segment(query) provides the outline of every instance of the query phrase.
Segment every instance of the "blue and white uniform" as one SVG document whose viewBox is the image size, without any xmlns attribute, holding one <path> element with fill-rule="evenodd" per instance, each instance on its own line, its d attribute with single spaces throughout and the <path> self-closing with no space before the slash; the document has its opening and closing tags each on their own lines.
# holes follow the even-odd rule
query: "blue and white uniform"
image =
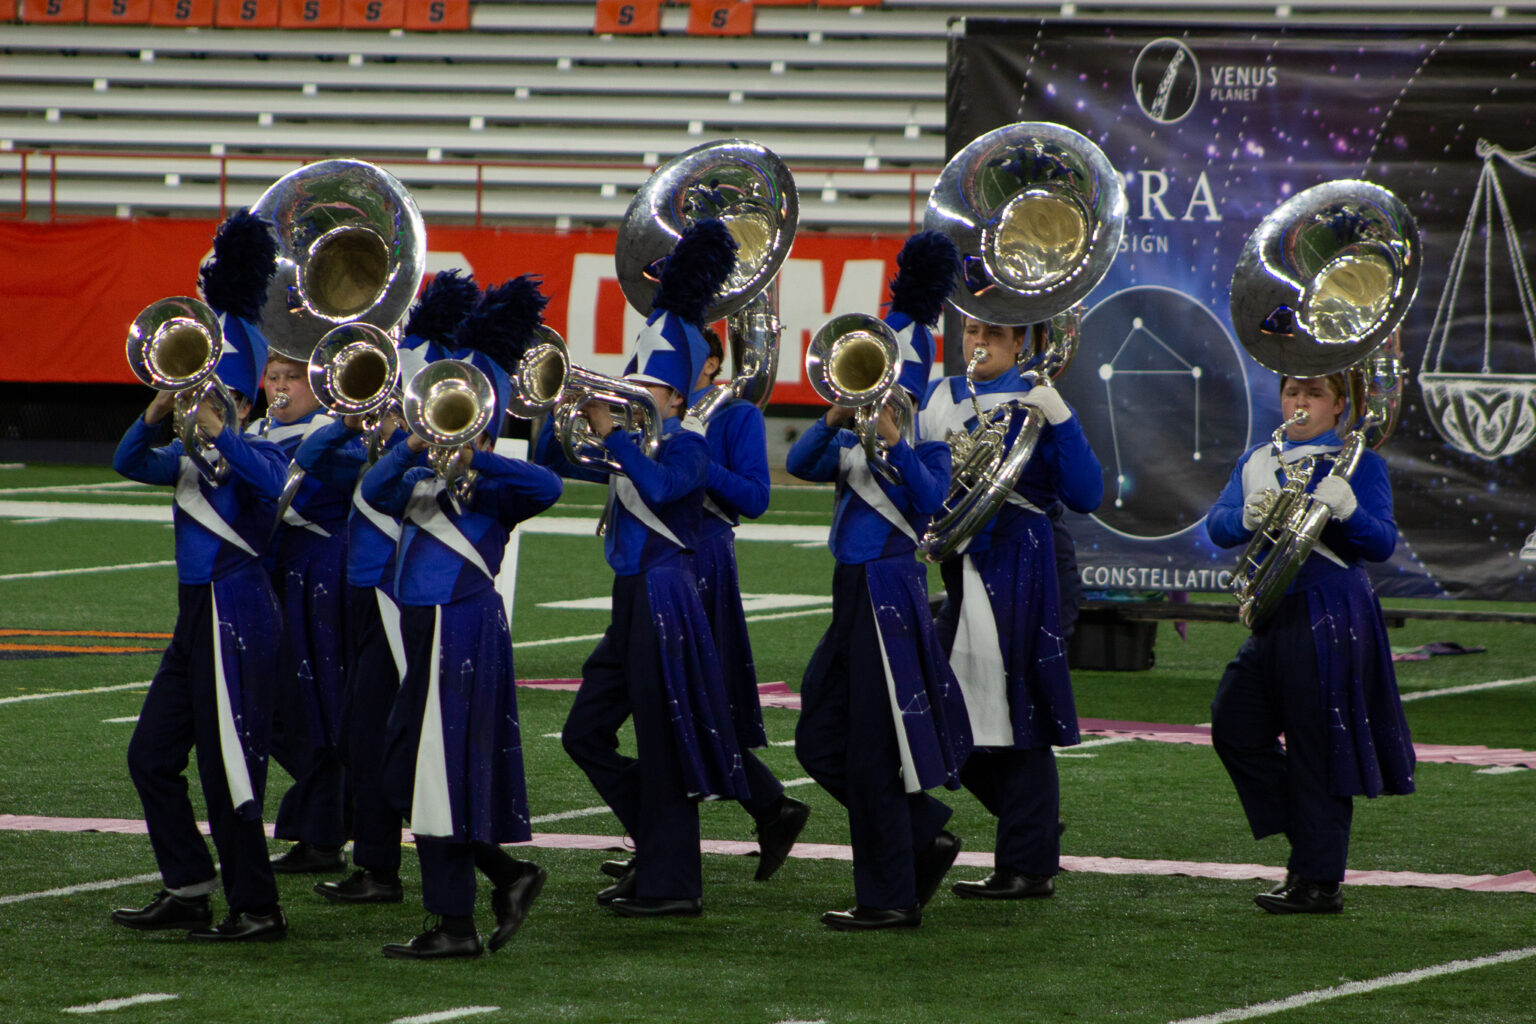
<svg viewBox="0 0 1536 1024">
<path fill-rule="evenodd" d="M 474 907 L 473 844 L 499 845 L 531 839 L 509 627 L 502 598 L 493 586 L 512 527 L 553 505 L 562 491 L 560 479 L 543 467 L 477 450 L 470 465 L 480 474 L 471 499 L 456 512 L 442 481 L 407 444 L 395 444 L 364 477 L 360 497 L 372 507 L 402 522 L 393 590 L 401 609 L 407 668 L 385 732 L 384 778 L 388 793 L 418 839 L 423 865 L 423 899 L 429 913 L 467 917 Z"/>
<path fill-rule="evenodd" d="M 1289 870 L 1301 879 L 1326 883 L 1344 879 L 1354 796 L 1412 793 L 1415 759 L 1397 688 L 1382 612 L 1362 562 L 1387 560 L 1395 548 L 1397 533 L 1385 460 L 1366 450 L 1349 482 L 1359 504 L 1345 521 L 1331 520 L 1274 612 L 1256 626 L 1225 671 L 1212 704 L 1212 741 L 1234 782 L 1255 838 L 1284 832 L 1292 843 Z M 1331 430 L 1305 443 L 1284 442 L 1279 458 L 1267 442 L 1244 453 L 1206 519 L 1207 534 L 1221 547 L 1245 545 L 1253 534 L 1242 523 L 1244 505 L 1265 488 L 1279 489 L 1286 481 L 1281 469 L 1311 455 L 1338 452 L 1342 442 Z M 1307 487 L 1312 490 L 1332 466 L 1321 458 Z"/>
<path fill-rule="evenodd" d="M 211 832 L 223 870 L 223 886 L 231 912 L 266 912 L 278 902 L 261 819 L 271 728 L 271 705 L 277 669 L 276 644 L 282 629 L 281 609 L 261 565 L 287 461 L 278 446 L 225 429 L 214 441 L 215 459 L 228 465 L 231 474 L 221 486 L 211 486 L 185 455 L 181 440 L 153 448 L 160 426 L 139 419 L 127 430 L 114 456 L 114 469 L 129 480 L 176 487 L 173 521 L 178 582 L 178 615 L 173 635 L 147 694 L 128 749 L 129 771 L 144 807 L 150 838 L 166 890 L 189 897 L 213 890 L 216 869 L 196 824 L 183 775 L 190 749 L 194 746 Z"/>
<path fill-rule="evenodd" d="M 304 841 L 321 849 L 339 849 L 345 841 L 345 773 L 340 754 L 345 681 L 346 563 L 346 527 L 352 487 L 335 487 L 317 477 L 305 475 L 277 530 L 271 561 L 273 585 L 283 605 L 286 624 L 274 724 L 273 757 L 296 780 L 279 805 L 274 828 L 275 838 Z M 251 424 L 246 433 L 277 443 L 291 461 L 307 435 L 332 423 L 331 417 L 317 410 L 288 425 L 267 417 Z"/>
<path fill-rule="evenodd" d="M 387 721 L 406 667 L 399 608 L 394 599 L 395 554 L 401 531 L 399 521 L 362 500 L 361 481 L 369 466 L 365 436 L 338 419 L 311 432 L 293 457 L 298 466 L 331 490 L 354 492 L 346 529 L 347 622 L 345 632 L 345 680 L 342 716 L 341 755 L 350 776 L 353 805 L 353 861 L 356 866 L 391 876 L 399 871 L 401 818 L 388 797 L 383 783 L 384 736 Z M 386 443 L 386 450 L 404 441 L 409 434 L 400 429 Z"/>
<path fill-rule="evenodd" d="M 801 689 L 803 709 L 796 733 L 796 756 L 812 777 L 849 810 L 857 905 L 881 910 L 916 907 L 915 855 L 932 845 L 952 813 L 949 807 L 922 791 L 938 785 L 958 788 L 959 771 L 972 746 L 963 698 L 932 626 L 924 566 L 914 558 L 918 540 L 948 491 L 950 450 L 941 443 L 899 441 L 886 456 L 904 481 L 896 486 L 872 472 L 857 436 L 818 419 L 796 442 L 787 456 L 787 471 L 803 480 L 837 483 L 829 546 L 835 559 L 832 619 L 805 672 Z"/>
<path fill-rule="evenodd" d="M 734 530 L 743 516 L 754 520 L 767 510 L 770 493 L 770 476 L 767 458 L 765 421 L 761 410 L 751 402 L 734 398 L 717 409 L 705 427 L 710 456 L 700 534 L 695 556 L 700 596 L 707 613 L 732 709 L 734 726 L 748 779 L 750 795 L 742 804 L 757 820 L 769 813 L 784 792 L 782 784 L 750 749 L 767 746 L 752 650 L 742 603 L 734 544 Z M 711 388 L 705 387 L 690 395 L 690 405 L 699 401 Z"/>
<path fill-rule="evenodd" d="M 709 459 L 709 447 L 703 435 L 670 416 L 661 426 L 661 443 L 655 459 L 648 458 L 629 434 L 615 429 L 603 444 L 624 471 L 621 476 L 570 464 L 547 419 L 536 445 L 535 459 L 567 477 L 610 483 L 609 520 L 604 553 L 614 573 L 611 625 L 583 667 L 583 681 L 562 733 L 564 746 L 636 842 L 636 897 L 643 899 L 698 899 L 702 892 L 697 799 L 748 797 L 747 783 L 709 623 L 698 593 L 693 555 L 698 543 Z M 638 758 L 623 756 L 616 750 L 619 727 L 633 718 Z"/>
<path fill-rule="evenodd" d="M 1093 512 L 1103 495 L 1101 468 L 1075 415 L 1061 424 L 1043 423 L 1033 455 L 998 512 L 940 567 L 947 594 L 936 627 L 964 693 L 976 750 L 961 773 L 962 781 L 998 819 L 994 857 L 997 871 L 1040 877 L 1059 872 L 1059 786 L 1052 746 L 1072 746 L 1080 741 L 1060 612 L 1054 528 L 1048 511 L 1060 501 L 1076 512 Z M 977 421 L 964 376 L 933 382 L 919 417 L 920 437 L 941 442 L 949 433 L 973 430 Z M 1034 386 L 1013 365 L 992 380 L 975 382 L 978 401 L 984 413 L 1023 396 Z M 1024 419 L 1015 415 L 1015 432 Z"/>
</svg>

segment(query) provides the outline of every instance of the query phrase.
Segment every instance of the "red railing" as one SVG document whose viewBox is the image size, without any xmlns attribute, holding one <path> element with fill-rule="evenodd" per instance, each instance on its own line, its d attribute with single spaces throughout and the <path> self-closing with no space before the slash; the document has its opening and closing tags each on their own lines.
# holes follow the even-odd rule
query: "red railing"
<svg viewBox="0 0 1536 1024">
<path fill-rule="evenodd" d="M 18 160 L 18 191 L 15 199 L 0 197 L 0 219 L 31 219 L 38 200 L 33 191 L 40 176 L 46 179 L 47 222 L 58 222 L 79 219 L 84 216 L 59 213 L 60 162 L 71 159 L 217 162 L 219 217 L 228 214 L 227 197 L 231 163 L 291 163 L 298 167 L 324 158 L 308 154 L 268 153 L 264 154 L 210 155 L 170 151 L 92 150 L 19 148 L 0 152 L 0 168 L 7 157 Z M 649 173 L 653 168 L 637 163 L 438 159 L 415 157 L 390 157 L 376 162 L 389 166 L 469 167 L 474 169 L 474 227 L 484 227 L 485 172 L 489 168 L 539 168 L 549 171 L 613 171 Z M 907 184 L 907 232 L 916 231 L 927 195 L 918 191 L 917 178 L 931 176 L 931 172 L 891 170 L 870 171 L 862 167 L 817 166 L 806 172 L 806 177 L 832 174 L 854 176 L 873 174 L 905 176 Z M 46 163 L 46 176 L 34 166 L 40 161 Z"/>
</svg>

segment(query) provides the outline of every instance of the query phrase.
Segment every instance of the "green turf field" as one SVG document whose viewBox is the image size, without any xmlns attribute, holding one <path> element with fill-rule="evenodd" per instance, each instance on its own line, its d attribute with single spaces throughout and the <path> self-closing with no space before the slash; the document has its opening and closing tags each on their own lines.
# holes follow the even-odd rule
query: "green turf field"
<svg viewBox="0 0 1536 1024">
<path fill-rule="evenodd" d="M 287 942 L 252 948 L 198 948 L 178 933 L 134 934 L 109 922 L 112 907 L 143 904 L 159 889 L 144 835 L 32 830 L 1 827 L 0 1024 L 78 1019 L 82 1007 L 121 1022 L 663 1021 L 668 1022 L 1166 1022 L 1192 1019 L 1300 1022 L 1521 1022 L 1536 1021 L 1536 894 L 1378 885 L 1346 887 L 1346 913 L 1332 918 L 1271 918 L 1251 903 L 1262 881 L 1080 870 L 1061 876 L 1054 900 L 983 906 L 940 891 L 917 931 L 860 935 L 827 931 L 817 916 L 853 903 L 847 862 L 792 858 L 770 883 L 753 883 L 753 858 L 706 855 L 705 915 L 697 920 L 621 920 L 594 904 L 604 852 L 541 849 L 520 853 L 548 867 L 551 879 L 528 922 L 508 948 L 477 961 L 434 964 L 383 960 L 380 945 L 407 939 L 423 926 L 414 856 L 406 855 L 404 905 L 336 908 L 311 892 L 314 877 L 278 876 L 291 931 Z M 122 485 L 107 468 L 43 467 L 0 469 L 0 816 L 133 819 L 140 814 L 123 755 L 161 640 L 115 634 L 168 633 L 175 617 L 170 528 L 152 517 L 169 507 L 166 491 Z M 1229 782 L 1209 746 L 1139 741 L 1090 743 L 1061 753 L 1063 856 L 1283 866 L 1284 842 L 1251 840 Z M 1532 868 L 1536 850 L 1536 772 L 1424 762 L 1415 796 L 1356 802 L 1351 870 L 1504 876 Z M 1529 626 L 1411 621 L 1392 637 L 1404 649 L 1437 640 L 1486 647 L 1485 653 L 1398 664 L 1408 714 L 1417 742 L 1536 750 L 1536 635 Z M 596 538 L 535 533 L 522 538 L 514 628 L 519 677 L 576 678 L 607 612 L 545 606 L 607 596 L 611 579 Z M 1214 681 L 1244 635 L 1239 626 L 1190 623 L 1187 642 L 1160 624 L 1153 670 L 1074 674 L 1081 716 L 1185 725 L 1207 722 Z M 803 541 L 738 542 L 743 590 L 752 595 L 801 595 L 752 616 L 759 680 L 797 682 L 825 622 L 832 564 L 824 546 Z M 527 688 L 518 693 L 535 831 L 620 837 L 620 828 L 555 740 L 571 695 Z M 765 524 L 824 528 L 830 519 L 830 490 L 777 490 Z M 804 842 L 847 844 L 843 810 L 812 784 L 792 790 L 814 807 Z M 991 850 L 993 824 L 968 793 L 945 794 L 967 853 Z M 751 821 L 735 804 L 703 807 L 705 839 L 751 841 Z M 603 492 L 574 484 L 553 514 L 594 520 Z M 786 782 L 804 779 L 790 746 L 774 745 L 763 757 Z M 767 709 L 770 741 L 791 741 L 796 711 Z M 267 803 L 269 815 L 289 781 L 274 765 Z M 100 506 L 146 520 L 70 518 Z M 1525 681 L 1442 696 L 1435 691 L 1503 680 Z M 478 920 L 489 930 L 488 891 L 482 886 Z M 112 1008 L 106 1000 L 174 996 Z M 967 867 L 950 877 L 981 877 L 988 869 Z"/>
</svg>

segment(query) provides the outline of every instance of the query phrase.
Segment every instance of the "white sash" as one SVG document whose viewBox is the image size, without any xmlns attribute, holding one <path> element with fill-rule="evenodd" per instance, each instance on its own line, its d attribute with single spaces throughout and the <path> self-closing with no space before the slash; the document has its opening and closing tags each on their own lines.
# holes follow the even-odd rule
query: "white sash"
<svg viewBox="0 0 1536 1024">
<path fill-rule="evenodd" d="M 421 529 L 448 547 L 471 565 L 478 569 L 489 579 L 493 579 L 494 575 L 480 553 L 469 540 L 443 512 L 436 497 L 445 488 L 442 479 L 435 478 L 417 483 L 410 497 L 405 512 L 405 517 L 416 524 Z"/>
<path fill-rule="evenodd" d="M 1266 488 L 1272 489 L 1283 485 L 1280 466 L 1293 464 L 1310 455 L 1335 453 L 1341 449 L 1338 445 L 1300 445 L 1285 451 L 1278 460 L 1271 445 L 1255 451 L 1244 466 L 1242 474 L 1242 482 L 1245 504 Z M 1313 553 L 1321 556 L 1341 567 L 1347 567 L 1346 563 L 1319 540 L 1313 547 Z"/>
<path fill-rule="evenodd" d="M 213 659 L 216 705 L 221 760 L 225 771 L 232 807 L 237 808 L 255 799 L 243 748 L 236 727 L 223 662 L 220 621 L 216 597 L 211 583 L 209 587 L 213 634 Z"/>
<path fill-rule="evenodd" d="M 382 588 L 374 587 L 381 623 L 397 670 L 398 678 L 403 679 L 406 672 L 406 656 L 401 625 L 401 617 L 398 605 Z"/>
<path fill-rule="evenodd" d="M 217 512 L 202 493 L 199 484 L 202 475 L 188 457 L 182 455 L 175 493 L 175 504 L 200 525 L 224 541 L 237 547 L 253 557 L 257 557 L 257 553 Z"/>
<path fill-rule="evenodd" d="M 1006 673 L 994 613 L 983 582 L 969 554 L 962 558 L 963 573 L 960 600 L 960 616 L 949 661 L 963 692 L 975 744 L 984 747 L 1012 747 L 1014 739 L 1007 696 Z"/>
<path fill-rule="evenodd" d="M 848 486 L 875 511 L 897 528 L 916 544 L 919 538 L 913 527 L 895 506 L 877 482 L 868 466 L 862 447 L 853 446 L 844 449 L 840 454 L 841 464 Z"/>
<path fill-rule="evenodd" d="M 680 548 L 685 546 L 677 537 L 642 500 L 632 481 L 626 476 L 615 475 L 610 478 L 611 492 L 624 507 L 651 530 Z"/>
<path fill-rule="evenodd" d="M 734 525 L 731 517 L 712 499 L 706 494 L 703 504 L 704 510 L 727 524 Z"/>
<path fill-rule="evenodd" d="M 438 836 L 451 837 L 454 833 L 447 778 L 446 758 L 440 702 L 441 611 L 439 607 L 434 609 L 434 626 L 429 673 L 429 686 L 422 718 L 413 788 L 410 829 L 417 836 Z"/>
<path fill-rule="evenodd" d="M 363 515 L 365 519 L 391 540 L 398 542 L 401 530 L 399 522 L 366 502 L 361 496 L 362 478 L 360 477 L 353 494 L 354 506 Z"/>
</svg>

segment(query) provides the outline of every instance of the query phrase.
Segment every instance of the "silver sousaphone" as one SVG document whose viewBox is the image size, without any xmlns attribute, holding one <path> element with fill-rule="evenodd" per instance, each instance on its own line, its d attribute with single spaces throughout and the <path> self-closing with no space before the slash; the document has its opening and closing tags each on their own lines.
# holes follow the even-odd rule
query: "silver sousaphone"
<svg viewBox="0 0 1536 1024">
<path fill-rule="evenodd" d="M 1239 341 L 1259 364 L 1283 376 L 1308 378 L 1347 372 L 1350 428 L 1337 455 L 1308 458 L 1286 468 L 1287 481 L 1272 498 L 1263 521 L 1234 568 L 1233 586 L 1244 624 L 1252 627 L 1273 612 L 1314 547 L 1331 514 L 1306 491 L 1320 457 L 1332 462 L 1331 474 L 1349 479 L 1365 447 L 1378 448 L 1390 434 L 1398 419 L 1404 375 L 1398 329 L 1414 298 L 1420 274 L 1419 233 L 1414 217 L 1394 194 L 1368 181 L 1332 180 L 1302 191 L 1271 211 L 1249 237 L 1237 261 L 1231 289 L 1231 316 Z M 1273 433 L 1272 443 L 1279 452 L 1289 420 Z"/>
<path fill-rule="evenodd" d="M 776 377 L 781 326 L 778 316 L 777 276 L 791 248 L 798 220 L 798 195 L 791 172 L 775 153 L 758 143 L 737 139 L 710 142 L 673 157 L 654 172 L 632 199 L 620 228 L 615 257 L 617 275 L 628 303 L 645 316 L 650 313 L 661 269 L 684 230 L 701 219 L 720 219 L 738 245 L 734 270 L 705 315 L 705 324 L 728 318 L 732 376 L 729 384 L 714 388 L 688 411 L 704 421 L 733 397 L 766 407 Z"/>
<path fill-rule="evenodd" d="M 425 228 L 420 212 L 408 191 L 392 174 L 360 160 L 334 159 L 308 165 L 283 176 L 260 197 L 250 211 L 272 223 L 278 244 L 276 267 L 261 312 L 261 329 L 272 353 L 305 363 L 323 336 L 344 323 L 361 321 L 388 331 L 403 317 L 417 294 L 425 268 Z"/>
<path fill-rule="evenodd" d="M 1055 123 L 1022 122 L 1002 127 L 975 139 L 948 162 L 931 192 L 923 228 L 947 234 L 961 254 L 961 269 L 948 301 L 961 312 L 985 323 L 1033 326 L 1034 347 L 1021 354 L 1022 369 L 1034 375 L 1035 386 L 1047 386 L 1066 369 L 1077 349 L 1081 300 L 1104 278 L 1117 254 L 1128 206 L 1121 177 L 1099 148 L 1082 134 Z M 926 559 L 937 562 L 958 555 L 972 536 L 990 521 L 1015 487 L 1038 442 L 1045 419 L 1036 409 L 1011 400 L 983 410 L 973 382 L 979 358 L 972 358 L 965 373 L 978 425 L 970 431 L 950 435 L 953 463 L 950 493 L 919 545 Z"/>
</svg>

